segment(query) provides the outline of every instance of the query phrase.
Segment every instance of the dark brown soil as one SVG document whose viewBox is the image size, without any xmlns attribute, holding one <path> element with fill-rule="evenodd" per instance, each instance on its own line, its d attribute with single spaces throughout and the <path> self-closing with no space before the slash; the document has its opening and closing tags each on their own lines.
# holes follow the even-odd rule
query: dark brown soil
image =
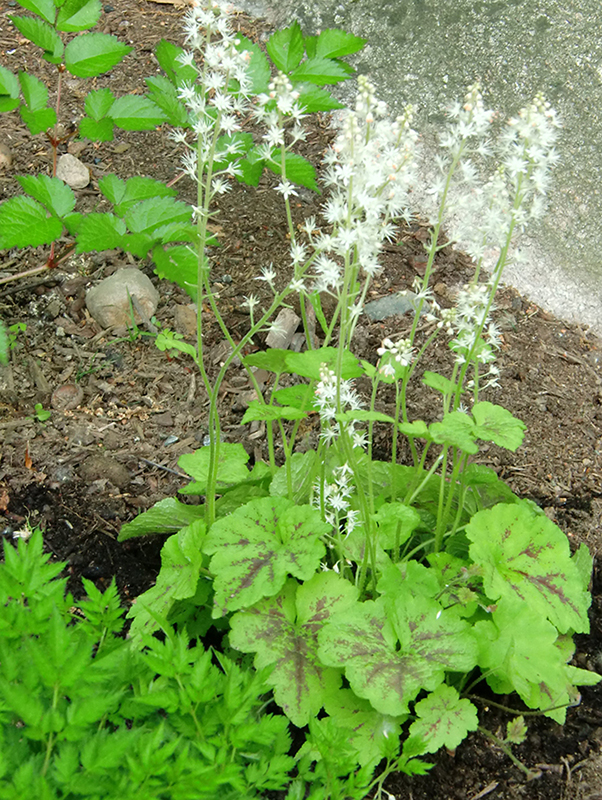
<svg viewBox="0 0 602 800">
<path fill-rule="evenodd" d="M 162 537 L 117 543 L 120 525 L 165 496 L 172 496 L 185 481 L 178 473 L 178 456 L 200 446 L 206 434 L 207 397 L 185 357 L 169 360 L 142 332 L 120 339 L 101 330 L 87 313 L 84 301 L 86 287 L 132 261 L 119 252 L 67 258 L 56 270 L 0 286 L 0 316 L 8 326 L 22 321 L 28 328 L 17 337 L 8 368 L 0 368 L 0 529 L 9 538 L 27 522 L 44 529 L 46 546 L 68 565 L 71 591 L 79 593 L 81 575 L 103 587 L 115 576 L 125 604 L 150 586 L 157 575 Z M 587 330 L 553 318 L 510 288 L 499 295 L 497 317 L 504 333 L 500 388 L 482 396 L 508 408 L 528 426 L 524 444 L 517 453 L 483 447 L 480 462 L 493 466 L 517 493 L 533 499 L 566 531 L 574 547 L 584 541 L 596 557 L 602 555 L 602 346 Z M 389 788 L 397 797 L 415 800 L 516 800 L 602 799 L 602 771 L 598 754 L 602 731 L 602 688 L 585 688 L 582 705 L 569 711 L 566 727 L 539 718 L 531 723 L 527 742 L 514 750 L 524 764 L 542 774 L 529 783 L 507 757 L 481 735 L 472 735 L 454 754 L 440 753 L 429 777 L 391 780 Z M 245 331 L 249 321 L 240 304 L 259 268 L 272 262 L 286 270 L 288 251 L 285 217 L 266 177 L 257 190 L 239 186 L 223 201 L 218 222 L 222 246 L 214 257 L 215 287 L 234 336 Z M 64 120 L 80 117 L 82 99 L 91 87 L 109 84 L 116 95 L 144 91 L 143 78 L 158 70 L 151 51 L 161 36 L 179 42 L 182 9 L 166 4 L 114 0 L 106 5 L 100 25 L 136 48 L 109 78 L 67 83 Z M 79 196 L 83 208 L 99 203 L 97 180 L 111 171 L 123 178 L 141 174 L 168 181 L 178 177 L 178 152 L 163 130 L 150 133 L 119 133 L 119 139 L 99 146 L 86 142 L 65 145 L 90 167 L 93 181 Z M 12 150 L 13 164 L 0 173 L 0 200 L 17 192 L 15 174 L 49 172 L 49 147 L 43 136 L 31 138 L 16 113 L 0 116 L 0 140 Z M 399 240 L 385 251 L 383 273 L 373 286 L 373 299 L 409 287 L 424 264 L 424 231 L 419 225 L 399 233 Z M 241 425 L 249 384 L 242 368 L 232 367 L 220 398 L 226 440 L 242 442 L 254 459 L 265 456 L 265 432 Z M 0 53 L 4 66 L 41 73 L 37 49 L 21 40 L 8 19 L 12 1 L 0 13 Z M 433 286 L 439 301 L 445 306 L 470 275 L 470 260 L 449 246 L 439 253 Z M 593 583 L 592 633 L 578 639 L 577 664 L 602 669 L 602 574 L 598 570 Z M 409 329 L 408 318 L 391 318 L 375 324 L 363 317 L 353 346 L 356 354 L 373 362 L 382 339 Z M 176 310 L 190 301 L 179 288 L 161 281 L 158 320 L 189 334 Z M 53 409 L 51 419 L 41 423 L 33 415 L 36 402 L 49 409 L 54 389 L 74 382 L 84 391 L 80 404 L 71 410 Z M 47 252 L 0 252 L 0 278 L 44 264 Z M 327 118 L 313 121 L 304 153 L 318 164 L 331 135 Z M 411 418 L 435 419 L 439 409 L 430 390 L 416 385 L 409 402 Z M 204 309 L 207 353 L 213 370 L 223 357 L 223 340 L 209 310 Z M 295 210 L 300 220 L 319 211 L 319 198 L 304 191 Z M 432 352 L 424 368 L 444 371 L 450 357 L 444 343 Z M 493 732 L 504 732 L 506 719 L 501 713 L 483 709 L 482 723 Z M 261 41 L 265 33 L 262 23 L 239 17 L 244 34 Z M 389 445 L 384 431 L 376 434 L 375 453 L 386 459 Z M 186 178 L 176 183 L 183 199 L 192 200 L 190 182 Z M 384 411 L 392 399 L 385 394 L 380 401 Z M 304 435 L 310 444 L 316 432 L 308 428 Z M 158 283 L 149 264 L 140 266 Z"/>
</svg>

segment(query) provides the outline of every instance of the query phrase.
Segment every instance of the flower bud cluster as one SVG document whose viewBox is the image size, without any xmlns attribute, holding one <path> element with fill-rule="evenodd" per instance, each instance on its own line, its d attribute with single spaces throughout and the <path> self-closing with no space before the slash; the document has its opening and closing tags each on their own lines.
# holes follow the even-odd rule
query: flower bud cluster
<svg viewBox="0 0 602 800">
<path fill-rule="evenodd" d="M 317 384 L 314 391 L 314 402 L 318 409 L 322 426 L 322 431 L 321 435 L 324 441 L 331 443 L 337 440 L 341 433 L 341 425 L 336 419 L 336 415 L 347 410 L 359 410 L 362 404 L 358 395 L 353 386 L 351 381 L 341 380 L 339 385 L 335 372 L 323 364 L 320 370 L 320 380 Z M 357 430 L 355 421 L 345 422 L 345 432 L 351 436 L 354 447 L 365 447 L 366 443 L 365 432 Z"/>
<path fill-rule="evenodd" d="M 345 530 L 345 539 L 351 533 L 358 523 L 359 511 L 350 508 L 350 500 L 353 494 L 353 485 L 351 481 L 353 474 L 350 466 L 346 463 L 333 469 L 333 482 L 324 481 L 322 485 L 318 480 L 314 485 L 314 493 L 313 504 L 318 507 L 323 504 L 325 521 L 338 529 L 342 519 L 346 519 Z M 335 564 L 334 570 L 338 572 Z"/>
<path fill-rule="evenodd" d="M 400 369 L 410 366 L 414 357 L 414 349 L 410 339 L 403 338 L 393 342 L 390 338 L 385 338 L 382 343 L 381 347 L 377 349 L 377 353 L 380 357 L 379 367 L 379 371 L 384 377 L 391 378 L 398 378 Z"/>
</svg>

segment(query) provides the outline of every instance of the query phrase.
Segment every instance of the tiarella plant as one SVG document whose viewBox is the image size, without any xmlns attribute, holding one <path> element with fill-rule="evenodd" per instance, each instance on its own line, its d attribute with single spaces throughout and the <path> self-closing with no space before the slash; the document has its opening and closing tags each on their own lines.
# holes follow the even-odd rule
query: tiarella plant
<svg viewBox="0 0 602 800">
<path fill-rule="evenodd" d="M 120 539 L 151 533 L 173 533 L 164 546 L 158 583 L 133 606 L 131 636 L 135 643 L 159 627 L 174 625 L 196 637 L 227 632 L 228 648 L 253 655 L 256 669 L 265 669 L 277 703 L 295 727 L 307 728 L 306 741 L 297 754 L 299 777 L 287 796 L 300 799 L 311 781 L 322 784 L 310 797 L 362 797 L 376 790 L 378 797 L 390 772 L 424 773 L 430 765 L 423 757 L 444 746 L 453 750 L 478 724 L 478 687 L 485 681 L 496 694 L 518 694 L 504 748 L 524 735 L 521 714 L 542 713 L 562 723 L 568 706 L 578 701 L 577 685 L 598 683 L 598 675 L 571 665 L 572 634 L 587 631 L 591 558 L 584 544 L 571 556 L 567 538 L 532 502 L 516 497 L 492 470 L 478 464 L 479 442 L 490 442 L 514 452 L 521 444 L 525 425 L 482 395 L 499 381 L 495 360 L 501 339 L 491 314 L 505 263 L 520 256 L 515 235 L 542 213 L 558 125 L 555 113 L 539 95 L 494 140 L 491 111 L 485 108 L 478 86 L 471 87 L 463 103 L 450 109 L 450 123 L 434 161 L 419 149 L 410 107 L 392 121 L 369 81 L 360 76 L 356 109 L 341 112 L 339 132 L 325 159 L 323 221 L 307 220 L 301 236 L 293 224 L 290 201 L 299 172 L 291 147 L 303 137 L 302 120 L 312 104 L 291 81 L 303 52 L 300 36 L 293 27 L 268 49 L 279 72 L 251 105 L 260 59 L 249 51 L 228 28 L 228 7 L 214 1 L 187 13 L 186 28 L 190 47 L 200 50 L 200 67 L 192 50 L 179 55 L 179 62 L 198 72 L 198 82 L 179 89 L 193 121 L 194 142 L 181 133 L 186 170 L 198 183 L 195 246 L 170 256 L 178 268 L 171 273 L 182 285 L 195 284 L 199 306 L 197 347 L 162 333 L 156 344 L 183 350 L 198 364 L 210 401 L 208 446 L 180 458 L 179 465 L 193 480 L 180 492 L 203 498 L 200 506 L 167 498 L 122 528 Z M 290 278 L 263 264 L 256 275 L 271 291 L 271 302 L 248 294 L 249 331 L 238 341 L 230 334 L 211 288 L 207 233 L 212 199 L 259 158 L 278 173 L 290 238 Z M 384 242 L 394 236 L 396 225 L 418 213 L 431 220 L 426 269 L 412 296 L 414 315 L 407 338 L 383 341 L 372 361 L 353 356 L 353 336 Z M 234 358 L 242 358 L 259 393 L 242 420 L 266 422 L 269 462 L 252 464 L 242 444 L 222 442 L 217 401 L 220 386 Z M 450 310 L 438 307 L 429 284 L 445 228 L 475 257 L 475 274 Z M 244 357 L 246 345 L 273 324 L 275 311 L 298 295 L 307 351 L 269 350 Z M 216 376 L 203 364 L 201 303 L 209 305 L 232 350 Z M 441 401 L 435 421 L 408 418 L 410 380 L 419 376 Z M 421 370 L 420 363 L 435 338 L 447 336 L 453 359 L 449 376 Z M 301 420 L 319 419 L 320 435 L 317 450 L 294 450 Z M 373 425 L 390 425 L 392 448 L 388 462 L 373 458 Z M 238 115 L 250 113 L 265 127 L 259 147 L 241 129 Z M 394 388 L 394 414 L 378 410 L 381 384 Z M 254 380 L 257 367 L 276 376 L 265 398 Z M 436 172 L 426 192 L 420 192 L 418 177 L 433 162 Z M 276 464 L 274 430 L 281 433 L 285 460 Z M 408 442 L 409 464 L 397 463 L 402 436 Z M 320 37 L 307 49 L 311 61 L 322 45 Z M 327 295 L 333 308 L 328 318 L 321 300 Z"/>
</svg>

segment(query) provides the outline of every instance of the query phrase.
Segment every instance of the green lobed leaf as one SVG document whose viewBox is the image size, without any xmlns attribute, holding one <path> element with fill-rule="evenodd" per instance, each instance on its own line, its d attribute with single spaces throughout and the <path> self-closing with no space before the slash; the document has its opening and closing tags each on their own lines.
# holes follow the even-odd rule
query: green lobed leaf
<svg viewBox="0 0 602 800">
<path fill-rule="evenodd" d="M 428 440 L 431 440 L 428 427 L 424 421 L 420 420 L 417 420 L 410 423 L 399 423 L 398 426 L 399 431 L 409 437 L 415 437 L 424 438 Z"/>
<path fill-rule="evenodd" d="M 14 247 L 38 246 L 51 243 L 61 236 L 63 228 L 62 222 L 55 217 L 49 217 L 46 209 L 32 198 L 20 196 L 9 199 L 0 205 L 0 248 L 7 249 Z"/>
<path fill-rule="evenodd" d="M 184 82 L 195 82 L 198 76 L 195 68 L 189 65 L 183 65 L 178 60 L 178 56 L 184 52 L 184 48 L 174 45 L 173 43 L 163 39 L 159 43 L 155 51 L 155 55 L 159 64 L 166 74 L 171 82 L 175 86 L 179 86 Z"/>
<path fill-rule="evenodd" d="M 285 155 L 285 165 L 286 179 L 291 182 L 305 187 L 317 192 L 320 191 L 316 181 L 316 174 L 314 166 L 306 159 L 301 155 L 287 151 Z M 274 150 L 273 159 L 265 162 L 265 166 L 278 175 L 282 174 L 279 151 Z"/>
<path fill-rule="evenodd" d="M 293 492 L 293 498 L 296 503 L 304 504 L 309 502 L 310 489 L 314 480 L 317 455 L 314 450 L 309 450 L 305 453 L 295 453 L 287 460 L 287 464 L 279 468 L 272 480 L 269 487 L 269 493 L 273 496 L 288 496 L 288 490 L 287 467 L 291 472 L 291 480 Z"/>
<path fill-rule="evenodd" d="M 421 518 L 416 509 L 401 502 L 392 502 L 383 504 L 372 517 L 378 525 L 378 543 L 385 549 L 390 549 L 398 547 L 409 539 L 413 532 L 421 524 Z"/>
<path fill-rule="evenodd" d="M 155 128 L 166 120 L 164 112 L 151 100 L 145 96 L 124 95 L 115 100 L 110 109 L 109 116 L 116 126 L 125 130 L 149 130 Z"/>
<path fill-rule="evenodd" d="M 236 49 L 240 52 L 248 52 L 250 55 L 250 60 L 247 67 L 247 74 L 250 80 L 250 92 L 254 95 L 267 91 L 271 78 L 271 72 L 268 60 L 259 46 L 244 36 L 237 34 L 237 40 Z"/>
<path fill-rule="evenodd" d="M 187 245 L 177 245 L 166 249 L 160 245 L 156 245 L 152 251 L 152 258 L 155 264 L 155 272 L 159 278 L 173 281 L 183 289 L 195 301 L 197 293 L 198 268 L 198 255 Z"/>
<path fill-rule="evenodd" d="M 473 704 L 466 698 L 461 699 L 456 689 L 445 684 L 441 684 L 431 693 L 427 697 L 416 704 L 414 709 L 417 719 L 410 727 L 408 733 L 408 737 L 420 737 L 425 744 L 423 753 L 433 753 L 444 746 L 450 750 L 454 750 L 465 738 L 469 732 L 478 729 L 478 719 L 477 710 Z"/>
<path fill-rule="evenodd" d="M 526 502 L 511 504 L 498 504 L 473 516 L 466 528 L 466 534 L 471 542 L 470 555 L 474 562 L 482 567 L 484 588 L 488 597 L 495 601 L 501 598 L 525 601 L 533 611 L 549 619 L 562 634 L 568 631 L 587 632 L 589 628 L 587 613 L 591 600 L 575 562 L 571 559 L 568 538 L 545 514 L 534 512 Z"/>
<path fill-rule="evenodd" d="M 378 712 L 395 716 L 406 714 L 410 703 L 421 690 L 433 691 L 443 682 L 446 670 L 468 672 L 475 666 L 477 647 L 468 624 L 456 617 L 434 600 L 423 596 L 409 595 L 392 602 L 384 598 L 358 603 L 329 622 L 319 633 L 319 657 L 325 665 L 343 667 L 352 689 L 360 697 L 367 698 Z"/>
<path fill-rule="evenodd" d="M 430 438 L 436 443 L 444 445 L 458 448 L 466 453 L 475 454 L 480 450 L 475 440 L 474 424 L 472 420 L 468 415 L 458 411 L 454 411 L 445 414 L 442 422 L 432 423 L 429 427 Z"/>
<path fill-rule="evenodd" d="M 98 185 L 101 192 L 107 199 L 115 205 L 121 202 L 125 195 L 126 191 L 126 183 L 115 175 L 110 173 L 99 180 Z"/>
<path fill-rule="evenodd" d="M 176 533 L 181 529 L 197 521 L 204 516 L 204 509 L 199 506 L 187 505 L 173 498 L 167 498 L 158 502 L 151 508 L 140 514 L 132 521 L 121 526 L 118 541 L 124 541 L 131 538 L 152 534 Z"/>
<path fill-rule="evenodd" d="M 327 29 L 322 31 L 317 38 L 315 46 L 315 55 L 328 58 L 338 58 L 353 54 L 364 48 L 367 40 L 339 29 Z"/>
<path fill-rule="evenodd" d="M 338 358 L 338 349 L 333 347 L 324 347 L 300 353 L 288 352 L 286 359 L 286 371 L 304 377 L 318 380 L 320 376 L 320 370 L 323 365 L 331 369 L 335 369 Z M 344 381 L 361 376 L 363 372 L 358 360 L 350 351 L 345 350 L 343 354 L 341 376 Z"/>
<path fill-rule="evenodd" d="M 254 367 L 267 370 L 279 374 L 286 372 L 286 360 L 287 356 L 290 351 L 283 349 L 272 348 L 265 351 L 250 354 L 244 358 L 245 366 Z"/>
<path fill-rule="evenodd" d="M 307 384 L 297 384 L 292 386 L 278 389 L 274 392 L 274 400 L 284 406 L 290 406 L 304 411 L 305 412 L 317 411 L 316 399 L 311 387 Z"/>
<path fill-rule="evenodd" d="M 295 69 L 291 72 L 290 77 L 292 81 L 299 81 L 312 83 L 319 86 L 337 83 L 348 79 L 349 75 L 348 71 L 342 63 L 318 55 L 303 62 Z"/>
<path fill-rule="evenodd" d="M 217 471 L 217 491 L 245 481 L 249 476 L 249 470 L 247 466 L 249 456 L 241 443 L 220 443 L 219 449 Z M 203 447 L 191 453 L 185 453 L 178 459 L 178 466 L 194 479 L 194 483 L 178 491 L 183 494 L 203 494 L 206 488 L 209 475 L 211 455 L 211 447 Z"/>
<path fill-rule="evenodd" d="M 333 572 L 316 574 L 302 585 L 289 579 L 275 598 L 264 599 L 246 611 L 236 613 L 231 619 L 230 644 L 244 652 L 256 652 L 255 665 L 257 669 L 273 664 L 267 681 L 273 688 L 276 701 L 295 725 L 302 727 L 318 714 L 322 706 L 340 687 L 341 671 L 322 666 L 317 655 L 317 636 L 319 631 L 334 613 L 345 610 L 358 596 L 354 586 Z"/>
<path fill-rule="evenodd" d="M 70 41 L 65 49 L 64 59 L 66 68 L 75 76 L 84 78 L 98 76 L 109 71 L 117 64 L 131 51 L 132 47 L 125 45 L 112 35 L 94 32 L 82 34 Z"/>
<path fill-rule="evenodd" d="M 115 100 L 113 93 L 107 87 L 89 92 L 85 99 L 84 106 L 86 112 L 92 120 L 99 121 L 106 116 Z"/>
<path fill-rule="evenodd" d="M 199 578 L 199 572 L 203 562 L 201 548 L 206 530 L 204 522 L 197 519 L 168 539 L 161 550 L 161 568 L 155 585 L 137 598 L 127 615 L 133 622 L 129 632 L 129 638 L 139 643 L 144 635 L 151 633 L 159 627 L 155 617 L 166 618 L 175 601 L 189 598 L 195 595 Z"/>
<path fill-rule="evenodd" d="M 95 26 L 99 20 L 102 12 L 102 6 L 100 0 L 66 0 L 60 7 L 56 22 L 56 26 L 58 30 L 66 32 L 77 32 L 89 29 Z"/>
<path fill-rule="evenodd" d="M 286 498 L 269 497 L 251 501 L 227 517 L 220 519 L 211 527 L 204 545 L 204 552 L 213 555 L 210 567 L 215 576 L 215 596 L 214 619 L 223 616 L 228 612 L 250 606 L 264 597 L 271 597 L 280 591 L 288 574 L 306 582 L 312 577 L 325 553 L 325 548 L 320 537 L 330 530 L 330 526 L 322 521 L 319 512 L 310 506 L 297 506 Z"/>
<path fill-rule="evenodd" d="M 112 121 L 106 118 L 96 121 L 88 117 L 83 117 L 79 125 L 79 134 L 83 137 L 95 141 L 101 142 L 112 141 L 114 137 L 114 125 Z"/>
<path fill-rule="evenodd" d="M 62 40 L 51 25 L 47 22 L 43 20 L 30 17 L 11 16 L 10 19 L 23 36 L 36 45 L 44 50 L 44 58 L 52 63 L 60 63 L 64 48 Z"/>
<path fill-rule="evenodd" d="M 445 395 L 450 395 L 456 390 L 456 384 L 441 374 L 430 371 L 425 371 L 422 380 L 423 383 L 428 386 Z"/>
<path fill-rule="evenodd" d="M 20 6 L 36 14 L 52 25 L 54 24 L 56 13 L 55 3 L 51 0 L 18 0 Z"/>
<path fill-rule="evenodd" d="M 17 176 L 17 180 L 25 192 L 43 205 L 55 216 L 62 217 L 73 211 L 76 201 L 75 196 L 71 188 L 57 177 L 49 177 L 45 175 L 33 176 Z"/>
<path fill-rule="evenodd" d="M 41 81 L 25 72 L 21 71 L 19 74 L 19 81 L 25 102 L 31 111 L 38 111 L 46 109 L 48 101 L 48 92 L 45 86 Z"/>
<path fill-rule="evenodd" d="M 274 32 L 267 41 L 266 48 L 270 57 L 277 69 L 283 72 L 288 73 L 296 67 L 299 63 L 304 54 L 304 49 L 303 36 L 299 24 L 296 20 L 292 25 L 287 28 Z"/>
<path fill-rule="evenodd" d="M 6 68 L 0 65 L 0 101 L 17 101 L 17 106 L 20 93 L 20 88 L 19 81 L 16 75 Z"/>
<path fill-rule="evenodd" d="M 123 183 L 112 182 L 106 187 L 112 195 L 112 200 L 115 206 L 115 212 L 121 216 L 123 216 L 140 201 L 163 197 L 176 197 L 176 190 L 157 180 L 148 177 L 136 176 Z"/>
<path fill-rule="evenodd" d="M 164 328 L 155 338 L 155 346 L 161 351 L 173 354 L 173 351 L 178 351 L 190 356 L 196 361 L 198 356 L 196 348 L 192 345 L 183 341 L 183 335 Z M 189 493 L 193 494 L 197 492 L 188 492 L 184 490 L 182 493 L 185 494 Z"/>
<path fill-rule="evenodd" d="M 108 213 L 88 213 L 82 220 L 78 228 L 76 250 L 79 253 L 96 251 L 101 252 L 108 249 L 120 248 L 127 233 L 126 226 L 122 219 Z"/>
<path fill-rule="evenodd" d="M 514 452 L 522 443 L 526 426 L 523 422 L 514 417 L 506 408 L 482 400 L 474 405 L 472 412 L 475 422 L 474 433 L 480 439 L 493 442 L 498 445 Z"/>
<path fill-rule="evenodd" d="M 246 424 L 252 421 L 259 420 L 268 420 L 273 421 L 281 419 L 290 420 L 302 419 L 307 416 L 306 412 L 299 409 L 288 406 L 280 406 L 268 405 L 262 401 L 254 400 L 250 402 L 241 422 L 241 424 Z"/>
</svg>

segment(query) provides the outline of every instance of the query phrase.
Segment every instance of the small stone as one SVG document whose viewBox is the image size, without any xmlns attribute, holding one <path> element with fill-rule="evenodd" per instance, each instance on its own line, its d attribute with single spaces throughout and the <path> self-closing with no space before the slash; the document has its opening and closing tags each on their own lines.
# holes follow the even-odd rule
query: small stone
<svg viewBox="0 0 602 800">
<path fill-rule="evenodd" d="M 174 314 L 174 326 L 176 331 L 186 337 L 195 337 L 197 332 L 197 314 L 193 305 L 177 305 Z"/>
<path fill-rule="evenodd" d="M 409 311 L 414 313 L 414 303 L 415 293 L 409 291 L 402 295 L 398 294 L 394 294 L 380 298 L 365 305 L 363 310 L 366 315 L 372 321 L 381 321 L 392 316 L 402 316 Z"/>
<path fill-rule="evenodd" d="M 157 424 L 166 427 L 172 427 L 174 423 L 173 418 L 171 412 L 167 411 L 160 414 L 154 415 L 152 419 Z"/>
<path fill-rule="evenodd" d="M 268 348 L 283 349 L 287 349 L 301 320 L 291 308 L 283 308 L 279 313 L 273 325 L 266 338 L 266 344 Z"/>
<path fill-rule="evenodd" d="M 104 328 L 131 325 L 133 310 L 136 323 L 142 322 L 131 302 L 131 297 L 135 297 L 145 315 L 150 319 L 156 311 L 159 299 L 159 294 L 148 277 L 136 268 L 124 268 L 118 270 L 112 275 L 87 291 L 86 304 L 92 317 Z"/>
<path fill-rule="evenodd" d="M 51 398 L 51 407 L 57 410 L 71 410 L 76 408 L 81 402 L 83 398 L 83 392 L 82 387 L 76 384 L 69 383 L 58 387 L 53 391 Z"/>
<path fill-rule="evenodd" d="M 111 457 L 97 454 L 91 456 L 84 462 L 80 468 L 80 476 L 85 480 L 91 483 L 101 480 L 107 480 L 115 486 L 119 488 L 125 488 L 130 482 L 130 474 L 128 469 L 123 465 Z"/>
<path fill-rule="evenodd" d="M 11 166 L 12 162 L 12 154 L 10 149 L 5 143 L 0 143 L 0 170 L 7 169 Z"/>
<path fill-rule="evenodd" d="M 76 157 L 68 153 L 61 156 L 58 160 L 56 172 L 56 176 L 62 180 L 73 189 L 84 189 L 90 182 L 90 173 L 88 168 Z"/>
</svg>

